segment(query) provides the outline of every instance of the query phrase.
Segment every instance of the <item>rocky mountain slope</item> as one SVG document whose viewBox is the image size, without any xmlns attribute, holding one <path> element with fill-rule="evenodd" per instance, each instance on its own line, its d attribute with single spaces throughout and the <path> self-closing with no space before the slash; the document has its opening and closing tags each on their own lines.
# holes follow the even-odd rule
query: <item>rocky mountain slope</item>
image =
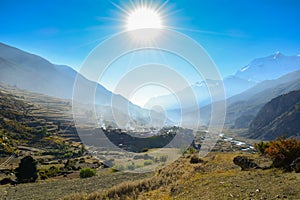
<svg viewBox="0 0 300 200">
<path fill-rule="evenodd" d="M 293 136 L 300 136 L 300 123 L 299 125 L 300 117 L 300 90 L 296 90 L 298 91 L 293 91 L 287 94 L 281 95 L 278 97 L 273 99 L 264 106 L 259 112 L 250 125 L 249 132 L 249 137 L 255 139 L 272 140 L 283 135 L 288 137 Z"/>
</svg>

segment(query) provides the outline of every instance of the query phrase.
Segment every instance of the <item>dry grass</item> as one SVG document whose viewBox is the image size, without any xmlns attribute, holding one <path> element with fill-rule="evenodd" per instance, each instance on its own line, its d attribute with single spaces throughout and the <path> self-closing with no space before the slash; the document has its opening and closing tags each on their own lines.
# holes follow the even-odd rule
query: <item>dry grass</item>
<svg viewBox="0 0 300 200">
<path fill-rule="evenodd" d="M 19 199 L 43 200 L 58 199 L 64 196 L 69 195 L 75 193 L 80 193 L 84 192 L 87 193 L 91 193 L 100 189 L 105 189 L 110 188 L 125 181 L 133 181 L 140 179 L 144 179 L 150 176 L 152 174 L 139 174 L 117 173 L 110 173 L 109 170 L 104 170 L 97 175 L 97 176 L 89 178 L 84 179 L 76 178 L 69 178 L 51 179 L 35 183 L 25 184 L 20 184 L 16 186 L 0 186 L 0 199 L 18 200 Z M 76 177 L 79 177 L 77 173 Z"/>
<path fill-rule="evenodd" d="M 155 174 L 135 174 L 111 173 L 107 170 L 94 177 L 87 179 L 56 180 L 42 181 L 38 183 L 19 185 L 15 187 L 10 186 L 0 187 L 0 199 L 55 199 L 62 198 L 66 200 L 122 199 L 139 199 L 143 200 L 160 199 L 166 200 L 173 199 L 252 199 L 300 199 L 300 174 L 292 173 L 286 173 L 277 169 L 261 170 L 241 171 L 239 167 L 233 164 L 232 159 L 238 155 L 245 155 L 245 153 L 211 153 L 205 158 L 203 163 L 191 164 L 190 161 L 191 156 L 183 157 L 164 168 L 156 170 Z M 257 160 L 258 155 L 246 154 L 249 156 Z M 260 164 L 265 161 L 260 160 Z"/>
<path fill-rule="evenodd" d="M 172 164 L 162 169 L 157 170 L 153 177 L 138 181 L 130 182 L 125 182 L 114 187 L 90 194 L 76 194 L 64 198 L 65 200 L 70 199 L 75 200 L 79 199 L 83 200 L 122 199 L 140 199 L 144 200 L 153 199 L 205 199 L 279 199 L 300 199 L 300 174 L 292 173 L 285 173 L 277 169 L 263 170 L 242 171 L 232 162 L 233 158 L 242 153 L 214 153 L 205 158 L 207 162 L 199 164 L 190 164 L 190 157 L 181 158 Z M 247 155 L 256 159 L 257 155 Z"/>
</svg>

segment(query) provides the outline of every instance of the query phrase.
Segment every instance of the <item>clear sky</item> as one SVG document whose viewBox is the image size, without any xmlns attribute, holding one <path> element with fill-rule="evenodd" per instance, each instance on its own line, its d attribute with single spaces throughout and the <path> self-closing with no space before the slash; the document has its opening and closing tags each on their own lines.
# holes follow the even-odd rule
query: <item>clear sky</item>
<svg viewBox="0 0 300 200">
<path fill-rule="evenodd" d="M 300 1 L 296 0 L 211 0 L 207 1 L 195 0 L 170 0 L 165 7 L 167 12 L 167 25 L 172 27 L 196 39 L 207 51 L 215 61 L 223 75 L 231 74 L 245 65 L 254 58 L 268 55 L 276 51 L 280 51 L 286 55 L 300 54 L 300 11 Z M 0 0 L 0 41 L 40 55 L 55 63 L 69 65 L 77 69 L 89 52 L 105 38 L 122 30 L 120 19 L 123 14 L 113 3 L 122 6 L 130 3 L 128 1 L 108 0 L 25 0 Z"/>
<path fill-rule="evenodd" d="M 300 0 L 294 0 L 169 0 L 164 8 L 165 25 L 190 36 L 203 46 L 215 62 L 223 76 L 231 75 L 255 58 L 266 56 L 278 51 L 286 55 L 293 55 L 300 54 Z M 78 70 L 81 64 L 92 49 L 105 39 L 123 30 L 124 24 L 124 14 L 117 5 L 124 7 L 130 5 L 130 1 L 107 0 L 0 0 L 0 42 L 5 43 L 41 56 L 57 64 L 66 64 Z"/>
</svg>

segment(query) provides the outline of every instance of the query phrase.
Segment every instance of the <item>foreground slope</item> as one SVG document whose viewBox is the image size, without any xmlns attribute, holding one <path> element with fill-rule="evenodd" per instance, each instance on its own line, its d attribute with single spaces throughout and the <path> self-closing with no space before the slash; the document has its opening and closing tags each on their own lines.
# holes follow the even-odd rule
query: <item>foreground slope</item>
<svg viewBox="0 0 300 200">
<path fill-rule="evenodd" d="M 123 183 L 109 189 L 103 190 L 89 194 L 76 194 L 69 196 L 63 199 L 70 199 L 74 200 L 85 199 L 93 200 L 112 199 L 140 199 L 144 200 L 149 199 L 180 199 L 184 200 L 189 199 L 244 199 L 275 199 L 279 198 L 292 199 L 300 199 L 299 191 L 300 187 L 299 183 L 300 179 L 300 174 L 292 173 L 284 173 L 280 170 L 276 169 L 243 171 L 232 162 L 233 158 L 238 155 L 245 154 L 240 152 L 231 152 L 229 153 L 211 153 L 202 163 L 194 164 L 190 163 L 190 156 L 183 157 L 165 168 L 157 170 L 153 177 L 133 182 L 132 181 Z M 255 156 L 247 154 L 248 156 L 259 159 Z"/>
</svg>

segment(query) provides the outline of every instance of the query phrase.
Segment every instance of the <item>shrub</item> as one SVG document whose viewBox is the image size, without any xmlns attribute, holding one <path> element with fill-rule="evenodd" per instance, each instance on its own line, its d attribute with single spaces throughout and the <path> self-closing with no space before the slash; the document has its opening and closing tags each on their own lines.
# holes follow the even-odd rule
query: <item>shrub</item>
<svg viewBox="0 0 300 200">
<path fill-rule="evenodd" d="M 15 171 L 16 173 L 17 180 L 20 184 L 21 183 L 35 182 L 38 177 L 37 172 L 37 163 L 31 156 L 27 156 L 23 158 L 22 158 L 20 163 L 18 167 Z"/>
<path fill-rule="evenodd" d="M 112 167 L 111 170 L 112 172 L 116 172 L 125 170 L 125 167 L 122 165 L 116 165 Z"/>
<path fill-rule="evenodd" d="M 81 169 L 79 174 L 80 176 L 80 178 L 87 178 L 92 177 L 96 175 L 96 171 L 94 169 L 88 168 L 84 168 L 82 169 Z"/>
<path fill-rule="evenodd" d="M 159 161 L 162 162 L 166 162 L 168 158 L 168 156 L 167 155 L 163 155 L 159 157 Z"/>
<path fill-rule="evenodd" d="M 153 161 L 151 160 L 147 160 L 145 161 L 144 162 L 144 166 L 152 165 L 153 163 Z"/>
<path fill-rule="evenodd" d="M 152 160 L 156 160 L 155 159 L 154 157 L 147 154 L 143 154 L 145 155 L 136 155 L 132 158 L 135 160 L 141 159 L 150 160 L 148 159 Z"/>
<path fill-rule="evenodd" d="M 283 168 L 289 170 L 291 169 L 290 166 L 293 161 L 297 158 L 300 157 L 300 140 L 297 140 L 293 138 L 291 139 L 284 139 L 280 139 L 275 141 L 271 141 L 269 146 L 265 151 L 266 155 L 272 159 L 273 163 L 272 162 L 273 167 L 279 168 Z"/>
<path fill-rule="evenodd" d="M 72 160 L 68 159 L 64 166 L 65 169 L 69 170 L 73 170 L 77 167 L 75 167 L 75 163 L 74 160 Z"/>
<path fill-rule="evenodd" d="M 190 159 L 190 163 L 192 164 L 203 163 L 204 161 L 202 159 L 195 155 L 193 155 Z"/>
<path fill-rule="evenodd" d="M 262 155 L 266 154 L 265 153 L 265 150 L 270 146 L 269 142 L 264 142 L 262 141 L 258 143 L 255 143 L 254 148 Z"/>
<path fill-rule="evenodd" d="M 40 171 L 39 174 L 41 180 L 44 180 L 48 178 L 48 177 L 45 172 L 46 171 Z"/>
<path fill-rule="evenodd" d="M 127 169 L 130 170 L 135 170 L 136 167 L 134 163 L 132 163 L 132 164 L 127 166 Z"/>
<path fill-rule="evenodd" d="M 59 171 L 60 170 L 56 167 L 54 166 L 52 166 L 47 170 L 45 172 L 46 176 L 49 177 L 53 177 L 57 176 L 57 175 Z"/>
<path fill-rule="evenodd" d="M 187 154 L 193 154 L 197 151 L 192 147 L 189 147 L 186 151 Z"/>
</svg>

